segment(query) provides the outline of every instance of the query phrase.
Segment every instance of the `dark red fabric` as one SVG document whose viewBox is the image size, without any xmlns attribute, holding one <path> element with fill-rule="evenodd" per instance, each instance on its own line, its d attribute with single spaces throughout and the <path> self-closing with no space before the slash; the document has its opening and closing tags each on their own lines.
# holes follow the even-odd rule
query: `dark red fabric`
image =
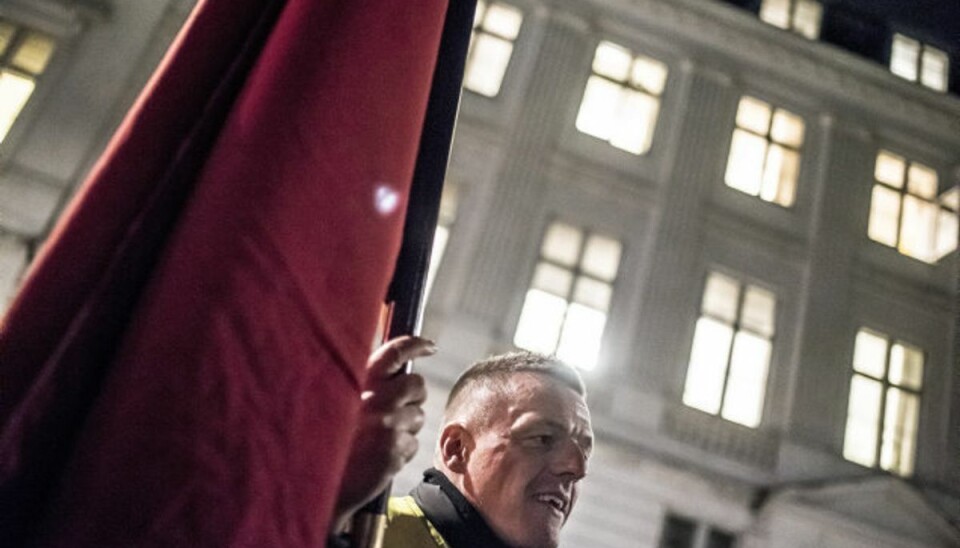
<svg viewBox="0 0 960 548">
<path fill-rule="evenodd" d="M 324 540 L 347 451 L 365 360 L 399 244 L 400 230 L 446 4 L 443 0 L 354 2 L 349 0 L 288 0 L 233 108 L 129 323 L 53 493 L 44 506 L 41 546 L 320 546 Z M 81 314 L 98 276 L 150 194 L 152 179 L 161 175 L 232 60 L 232 55 L 268 2 L 264 0 L 207 0 L 198 7 L 192 26 L 94 174 L 28 280 L 0 335 L 0 373 L 4 381 L 3 411 L 3 474 L 14 476 L 19 463 L 11 422 L 28 423 L 32 405 L 56 406 L 58 402 L 26 397 L 44 379 L 71 370 L 53 351 Z"/>
</svg>

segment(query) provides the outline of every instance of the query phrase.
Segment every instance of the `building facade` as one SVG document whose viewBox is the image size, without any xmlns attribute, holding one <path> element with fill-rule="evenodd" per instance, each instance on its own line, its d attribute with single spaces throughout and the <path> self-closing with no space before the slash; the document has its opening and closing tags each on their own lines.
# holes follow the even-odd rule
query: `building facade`
<svg viewBox="0 0 960 548">
<path fill-rule="evenodd" d="M 905 26 L 872 24 L 857 40 L 857 13 L 836 2 L 677 0 L 509 0 L 480 3 L 438 235 L 424 331 L 441 345 L 438 356 L 419 365 L 431 389 L 421 453 L 396 481 L 395 490 L 407 490 L 430 462 L 445 393 L 463 367 L 479 357 L 519 347 L 553 353 L 583 368 L 599 443 L 577 508 L 564 533 L 564 547 L 960 546 L 960 373 L 956 346 L 960 156 L 960 104 L 955 67 L 960 48 Z M 100 151 L 192 6 L 189 0 L 9 1 L 0 5 L 0 22 L 11 28 L 0 66 L 20 87 L 0 80 L 0 93 L 28 93 L 0 143 L 0 299 L 8 299 L 33 252 Z M 15 61 L 26 42 L 35 52 Z"/>
</svg>

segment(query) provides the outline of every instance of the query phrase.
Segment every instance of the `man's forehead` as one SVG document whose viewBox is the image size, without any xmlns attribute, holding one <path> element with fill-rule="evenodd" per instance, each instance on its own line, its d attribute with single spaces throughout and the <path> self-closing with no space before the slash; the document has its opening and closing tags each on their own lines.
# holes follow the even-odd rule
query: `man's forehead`
<svg viewBox="0 0 960 548">
<path fill-rule="evenodd" d="M 582 425 L 588 428 L 590 424 L 590 415 L 585 399 L 563 381 L 542 373 L 530 372 L 513 374 L 508 381 L 499 391 L 497 408 L 511 415 L 529 412 L 538 412 L 547 417 L 556 419 L 565 418 L 586 424 Z"/>
</svg>

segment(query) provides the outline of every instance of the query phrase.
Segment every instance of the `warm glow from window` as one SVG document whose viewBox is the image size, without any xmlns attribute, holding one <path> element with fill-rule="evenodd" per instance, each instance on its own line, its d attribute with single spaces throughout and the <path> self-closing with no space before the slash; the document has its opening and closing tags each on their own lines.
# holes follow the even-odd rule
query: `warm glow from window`
<svg viewBox="0 0 960 548">
<path fill-rule="evenodd" d="M 903 157 L 881 150 L 878 154 L 874 172 L 875 182 L 872 193 L 868 230 L 868 235 L 872 240 L 897 249 L 901 253 L 928 263 L 934 263 L 957 248 L 957 222 L 956 188 L 946 191 L 938 198 L 938 177 L 936 171 L 919 163 L 909 162 Z"/>
<path fill-rule="evenodd" d="M 541 245 L 540 258 L 535 270 L 531 286 L 526 295 L 514 338 L 514 344 L 525 349 L 548 354 L 555 353 L 562 360 L 585 369 L 596 367 L 613 290 L 613 282 L 618 272 L 622 249 L 619 241 L 599 234 L 591 234 L 578 227 L 555 221 L 548 228 Z"/>
<path fill-rule="evenodd" d="M 702 314 L 696 325 L 683 395 L 683 404 L 711 414 L 718 414 L 728 420 L 750 427 L 757 427 L 761 421 L 775 325 L 776 297 L 767 290 L 751 285 L 744 285 L 731 277 L 711 272 L 706 283 L 701 308 Z"/>
<path fill-rule="evenodd" d="M 901 34 L 895 34 L 892 43 L 890 61 L 890 70 L 895 74 L 910 81 L 918 81 L 923 85 L 934 90 L 943 92 L 947 91 L 949 80 L 949 57 L 944 51 L 925 44 Z"/>
<path fill-rule="evenodd" d="M 817 39 L 819 35 L 822 15 L 822 7 L 819 2 L 812 0 L 763 0 L 759 15 L 762 20 L 772 25 L 795 32 L 809 39 Z"/>
<path fill-rule="evenodd" d="M 652 58 L 634 54 L 622 46 L 605 41 L 598 44 L 592 67 L 592 74 L 588 80 L 575 124 L 579 131 L 609 142 L 613 146 L 634 154 L 642 154 L 650 149 L 660 107 L 660 97 L 665 87 L 667 75 L 667 66 Z"/>
<path fill-rule="evenodd" d="M 736 117 L 736 128 L 733 134 L 725 177 L 725 184 L 742 192 L 785 207 L 793 206 L 800 165 L 800 149 L 803 143 L 805 127 L 802 118 L 782 109 L 774 109 L 767 102 L 746 96 L 741 99 Z"/>
<path fill-rule="evenodd" d="M 891 343 L 886 336 L 863 328 L 857 334 L 855 348 L 843 452 L 846 459 L 868 467 L 876 466 L 907 477 L 913 473 L 916 447 L 916 436 L 919 422 L 920 392 L 923 382 L 924 355 L 920 349 L 898 342 Z"/>
<path fill-rule="evenodd" d="M 55 43 L 52 38 L 41 33 L 20 27 L 10 21 L 0 18 L 0 143 L 4 140 L 15 121 L 29 100 L 36 86 L 36 80 L 47 67 L 55 48 Z"/>
<path fill-rule="evenodd" d="M 480 0 L 477 5 L 473 32 L 464 75 L 464 88 L 487 97 L 494 97 L 499 93 L 523 19 L 522 13 L 515 7 L 499 2 L 488 3 Z"/>
<path fill-rule="evenodd" d="M 458 202 L 457 186 L 449 181 L 444 184 L 444 188 L 441 197 L 441 202 L 437 226 L 435 230 L 434 238 L 425 286 L 424 300 L 429 299 L 430 293 L 449 241 L 450 231 L 456 217 Z"/>
</svg>

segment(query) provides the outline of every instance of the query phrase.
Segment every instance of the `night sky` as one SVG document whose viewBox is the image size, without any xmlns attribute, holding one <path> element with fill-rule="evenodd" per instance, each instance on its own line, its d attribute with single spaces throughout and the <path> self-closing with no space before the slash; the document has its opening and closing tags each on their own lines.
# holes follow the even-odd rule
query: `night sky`
<svg viewBox="0 0 960 548">
<path fill-rule="evenodd" d="M 939 43 L 955 52 L 960 51 L 960 0 L 833 0 L 825 3 L 836 4 L 875 16 L 879 19 L 888 21 L 894 29 L 920 39 Z"/>
</svg>

